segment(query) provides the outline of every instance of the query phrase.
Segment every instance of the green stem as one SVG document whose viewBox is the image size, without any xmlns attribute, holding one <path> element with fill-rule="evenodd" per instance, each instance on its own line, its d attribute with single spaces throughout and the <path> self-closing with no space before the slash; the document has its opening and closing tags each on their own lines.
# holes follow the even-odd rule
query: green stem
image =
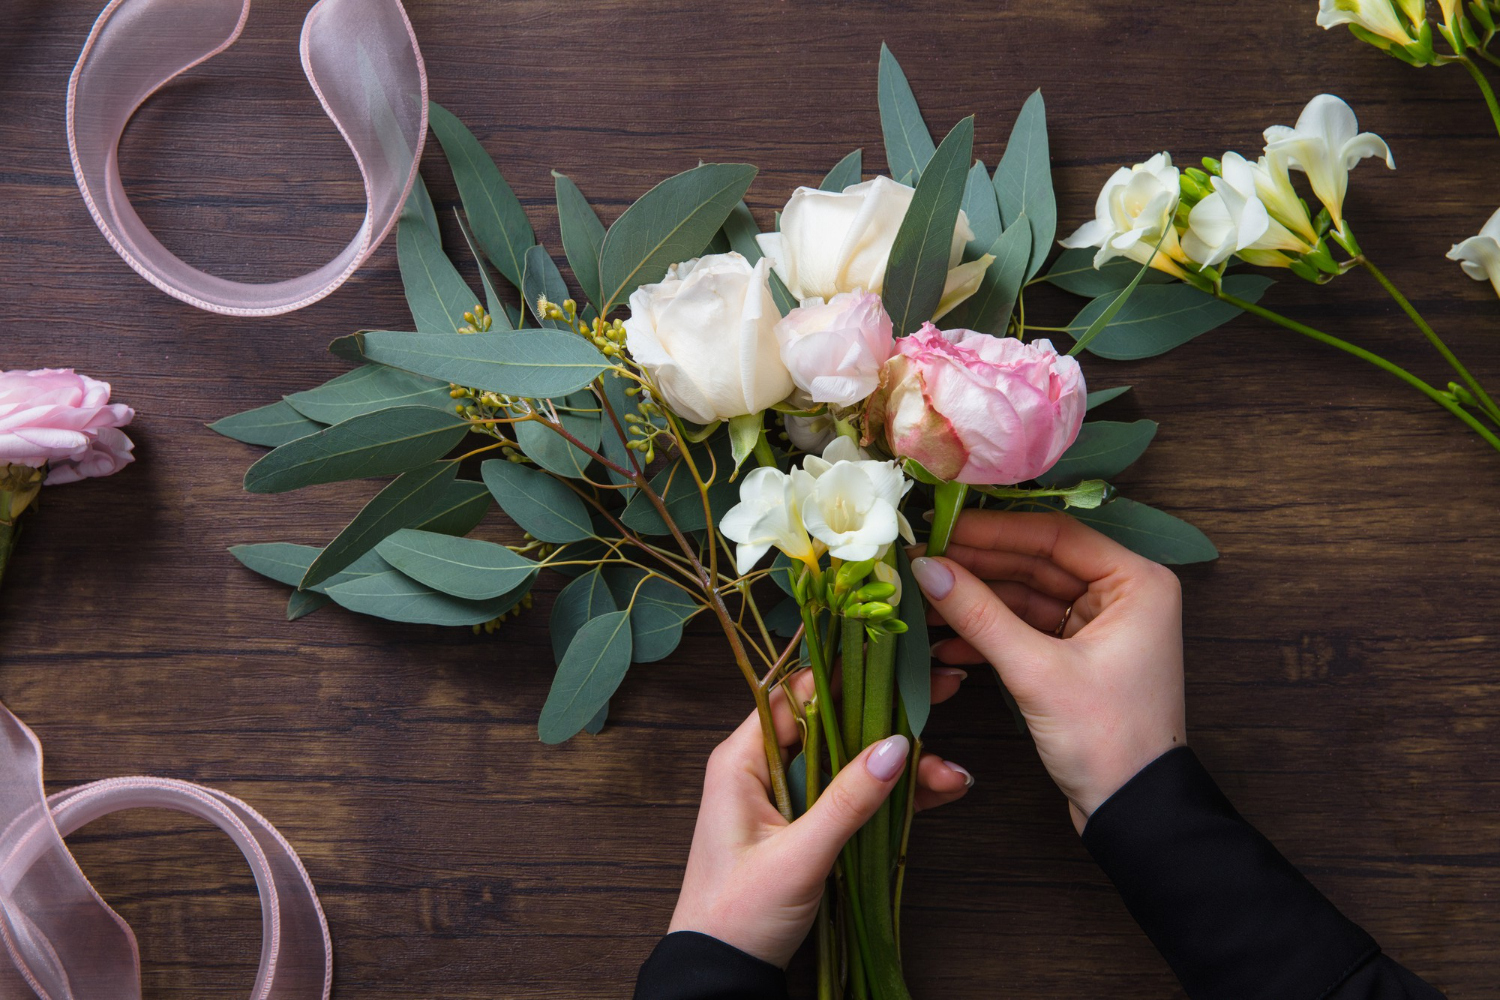
<svg viewBox="0 0 1500 1000">
<path fill-rule="evenodd" d="M 842 710 L 844 750 L 851 759 L 864 748 L 863 736 L 865 689 L 864 628 L 862 620 L 842 617 L 838 618 L 842 625 Z"/>
<path fill-rule="evenodd" d="M 968 485 L 954 482 L 942 482 L 935 487 L 934 515 L 925 553 L 931 556 L 939 556 L 945 554 L 956 519 L 963 506 L 968 490 Z"/>
<path fill-rule="evenodd" d="M 1374 263 L 1362 255 L 1359 259 L 1361 264 L 1378 282 L 1416 325 L 1439 353 L 1461 377 L 1479 402 L 1483 410 L 1493 420 L 1500 424 L 1500 409 L 1477 381 L 1415 308 Z"/>
<path fill-rule="evenodd" d="M 753 450 L 758 463 L 763 467 L 775 467 L 777 462 L 768 440 L 766 430 L 762 428 Z"/>
<path fill-rule="evenodd" d="M 873 980 L 878 996 L 892 1000 L 907 997 L 896 941 L 891 900 L 891 834 L 892 804 L 889 798 L 859 832 L 860 889 L 867 928 L 876 951 L 869 956 L 873 966 Z M 893 728 L 896 635 L 883 635 L 870 641 L 865 660 L 865 692 L 862 741 L 864 746 L 870 746 L 889 737 Z"/>
<path fill-rule="evenodd" d="M 909 739 L 911 747 L 907 771 L 898 785 L 893 800 L 902 804 L 902 821 L 898 830 L 893 828 L 892 837 L 896 857 L 895 870 L 895 881 L 892 905 L 894 940 L 899 955 L 901 936 L 900 931 L 901 907 L 907 856 L 915 807 L 918 767 L 923 746 L 912 732 L 903 702 L 897 697 L 897 731 Z"/>
<path fill-rule="evenodd" d="M 804 633 L 814 678 L 816 694 L 819 704 L 832 707 L 835 703 L 832 694 L 823 648 L 818 638 L 821 634 L 817 621 L 817 615 L 812 607 L 804 605 L 800 608 L 804 627 Z M 841 751 L 842 739 L 832 710 L 818 712 L 834 773 L 842 769 L 845 758 Z"/>
<path fill-rule="evenodd" d="M 815 935 L 817 954 L 817 1000 L 836 1000 L 836 942 L 833 936 L 831 909 L 830 886 L 826 884 L 815 922 Z M 821 759 L 822 729 L 818 718 L 824 709 L 816 699 L 805 706 L 806 726 L 804 741 L 805 789 L 804 811 L 811 808 L 821 791 L 822 764 Z"/>
<path fill-rule="evenodd" d="M 1219 290 L 1215 293 L 1217 298 L 1242 310 L 1261 317 L 1287 329 L 1346 352 L 1390 373 L 1417 389 L 1469 426 L 1499 452 L 1500 439 L 1452 398 L 1401 367 L 1361 347 Z"/>
<path fill-rule="evenodd" d="M 10 521 L 0 521 L 0 582 L 3 582 L 4 574 L 19 535 L 19 526 Z"/>
<path fill-rule="evenodd" d="M 1500 132 L 1500 104 L 1492 87 L 1479 68 L 1473 61 L 1466 56 L 1460 56 L 1457 61 L 1464 66 L 1480 89 L 1498 132 Z"/>
</svg>

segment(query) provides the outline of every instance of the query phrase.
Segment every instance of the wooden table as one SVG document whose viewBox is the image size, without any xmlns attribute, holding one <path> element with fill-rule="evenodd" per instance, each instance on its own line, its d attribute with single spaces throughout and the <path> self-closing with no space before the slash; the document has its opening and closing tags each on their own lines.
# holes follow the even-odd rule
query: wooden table
<svg viewBox="0 0 1500 1000">
<path fill-rule="evenodd" d="M 383 623 L 332 609 L 287 625 L 283 589 L 238 567 L 225 547 L 252 539 L 327 540 L 364 498 L 345 488 L 251 497 L 238 484 L 255 451 L 206 431 L 204 423 L 340 373 L 325 342 L 358 328 L 407 325 L 392 245 L 327 301 L 289 316 L 245 322 L 196 311 L 151 289 L 121 262 L 93 226 L 72 180 L 63 130 L 64 85 L 99 1 L 11 0 L 0 9 L 0 367 L 78 366 L 138 408 L 139 463 L 114 479 L 47 491 L 4 586 L 0 695 L 46 744 L 48 789 L 138 771 L 206 782 L 251 801 L 295 844 L 318 886 L 336 941 L 336 994 L 346 998 L 623 996 L 672 909 L 706 753 L 749 707 L 740 681 L 706 626 L 668 661 L 635 669 L 616 700 L 607 733 L 549 749 L 533 730 L 553 672 L 543 593 L 535 611 L 494 636 Z M 1499 455 L 1389 376 L 1263 323 L 1244 319 L 1162 359 L 1085 365 L 1095 385 L 1135 384 L 1117 413 L 1161 421 L 1157 445 L 1120 483 L 1130 494 L 1189 516 L 1219 543 L 1220 562 L 1184 570 L 1191 740 L 1239 808 L 1388 951 L 1455 997 L 1496 996 L 1500 884 Z M 1395 151 L 1398 173 L 1367 160 L 1355 173 L 1349 209 L 1363 242 L 1482 376 L 1499 379 L 1500 301 L 1441 256 L 1494 210 L 1497 141 L 1470 81 L 1457 69 L 1414 71 L 1314 22 L 1312 0 L 1153 5 L 1117 0 L 915 3 L 411 2 L 435 97 L 462 117 L 496 156 L 550 249 L 560 253 L 549 168 L 567 171 L 610 217 L 653 182 L 706 158 L 759 164 L 751 202 L 762 218 L 856 145 L 883 167 L 874 82 L 882 39 L 900 56 L 935 132 L 977 111 L 976 153 L 993 166 L 1020 102 L 1039 85 L 1047 95 L 1063 232 L 1084 220 L 1108 171 L 1167 147 L 1185 164 L 1230 147 L 1253 154 L 1263 126 L 1292 122 L 1305 100 L 1324 89 L 1344 96 Z M 984 675 L 933 719 L 931 744 L 978 775 L 964 804 L 920 819 L 906 921 L 910 978 L 924 997 L 1149 998 L 1176 995 L 1176 983 L 1074 836 L 1060 798 Z M 150 102 L 128 131 L 122 162 L 134 203 L 168 247 L 226 277 L 288 277 L 330 257 L 355 230 L 363 208 L 357 173 L 299 72 L 295 38 L 306 3 L 261 1 L 239 46 Z M 108 819 L 71 839 L 80 863 L 140 935 L 148 997 L 236 996 L 248 987 L 260 943 L 255 889 L 229 841 L 190 820 L 149 811 Z M 1369 280 L 1354 274 L 1322 290 L 1288 278 L 1266 300 L 1445 381 L 1437 359 Z M 441 211 L 457 201 L 434 142 L 427 174 Z M 1073 303 L 1039 297 L 1033 309 L 1069 319 Z"/>
</svg>

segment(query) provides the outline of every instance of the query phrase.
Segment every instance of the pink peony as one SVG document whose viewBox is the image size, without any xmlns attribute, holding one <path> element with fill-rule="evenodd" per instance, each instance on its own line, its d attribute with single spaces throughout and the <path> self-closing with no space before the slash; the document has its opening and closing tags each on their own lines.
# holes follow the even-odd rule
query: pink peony
<svg viewBox="0 0 1500 1000">
<path fill-rule="evenodd" d="M 131 440 L 117 428 L 130 424 L 135 412 L 128 406 L 109 403 L 110 385 L 64 369 L 41 370 L 0 372 L 0 465 L 12 464 L 36 468 L 49 466 L 46 484 L 66 483 L 112 474 L 133 460 Z"/>
<path fill-rule="evenodd" d="M 825 303 L 815 298 L 789 312 L 774 328 L 782 359 L 797 387 L 814 402 L 846 407 L 859 403 L 876 390 L 882 366 L 893 352 L 892 324 L 877 294 L 866 292 L 839 293 Z"/>
<path fill-rule="evenodd" d="M 1014 484 L 1035 478 L 1050 469 L 1077 437 L 1086 408 L 1086 388 L 1079 364 L 1073 358 L 1059 355 L 1048 340 L 1024 342 L 963 329 L 941 331 L 928 322 L 919 331 L 896 342 L 896 352 L 882 370 L 880 386 L 867 405 L 866 437 L 876 437 L 882 429 L 892 454 L 915 460 L 940 479 L 976 485 Z"/>
</svg>

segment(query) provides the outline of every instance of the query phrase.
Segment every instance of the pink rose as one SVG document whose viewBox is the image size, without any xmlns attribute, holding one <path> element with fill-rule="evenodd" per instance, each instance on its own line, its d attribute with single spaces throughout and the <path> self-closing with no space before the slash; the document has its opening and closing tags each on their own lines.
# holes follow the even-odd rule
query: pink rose
<svg viewBox="0 0 1500 1000">
<path fill-rule="evenodd" d="M 64 369 L 41 370 L 0 372 L 0 465 L 13 464 L 36 468 L 50 466 L 46 484 L 56 484 L 112 474 L 133 460 L 131 440 L 117 428 L 130 424 L 135 412 L 128 406 L 109 403 L 110 385 Z"/>
<path fill-rule="evenodd" d="M 941 331 L 929 322 L 914 334 L 897 341 L 896 354 L 884 365 L 880 385 L 866 409 L 866 436 L 873 437 L 882 429 L 892 454 L 915 460 L 940 479 L 978 485 L 1009 485 L 1032 479 L 1050 469 L 1077 437 L 1086 408 L 1086 387 L 1077 360 L 1058 354 L 1048 340 L 1028 342 L 961 329 Z"/>
<path fill-rule="evenodd" d="M 893 353 L 892 324 L 877 294 L 866 292 L 839 293 L 827 302 L 815 299 L 790 311 L 774 328 L 782 359 L 797 387 L 817 402 L 849 407 L 868 397 L 878 385 L 881 368 Z"/>
</svg>

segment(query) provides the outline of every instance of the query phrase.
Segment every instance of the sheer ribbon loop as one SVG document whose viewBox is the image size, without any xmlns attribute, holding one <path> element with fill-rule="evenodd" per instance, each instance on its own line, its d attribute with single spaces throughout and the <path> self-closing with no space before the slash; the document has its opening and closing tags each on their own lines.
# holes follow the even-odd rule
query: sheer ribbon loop
<svg viewBox="0 0 1500 1000">
<path fill-rule="evenodd" d="M 336 289 L 373 253 L 395 223 L 415 177 L 427 127 L 427 82 L 420 50 L 400 0 L 321 0 L 310 9 L 301 31 L 301 62 L 316 96 L 352 151 L 363 181 L 367 212 L 349 246 L 321 268 L 285 281 L 257 284 L 225 280 L 192 267 L 160 243 L 130 205 L 119 173 L 118 146 L 129 119 L 145 100 L 175 77 L 228 48 L 239 36 L 250 10 L 250 0 L 111 0 L 94 24 L 68 83 L 66 123 L 70 154 L 80 190 L 92 216 L 109 243 L 132 268 L 163 291 L 201 309 L 237 316 L 263 316 L 287 312 L 312 304 Z"/>
<path fill-rule="evenodd" d="M 227 794 L 180 780 L 149 777 L 125 777 L 100 780 L 43 798 L 41 747 L 32 731 L 0 705 L 0 837 L 0 933 L 14 968 L 0 971 L 0 996 L 20 995 L 22 983 L 44 1000 L 140 1000 L 139 958 L 136 940 L 127 923 L 95 892 L 61 839 L 103 815 L 130 808 L 167 808 L 201 817 L 227 832 L 248 860 L 261 898 L 264 940 L 252 1000 L 327 1000 L 331 986 L 331 940 L 315 890 L 294 849 L 250 806 Z"/>
</svg>

